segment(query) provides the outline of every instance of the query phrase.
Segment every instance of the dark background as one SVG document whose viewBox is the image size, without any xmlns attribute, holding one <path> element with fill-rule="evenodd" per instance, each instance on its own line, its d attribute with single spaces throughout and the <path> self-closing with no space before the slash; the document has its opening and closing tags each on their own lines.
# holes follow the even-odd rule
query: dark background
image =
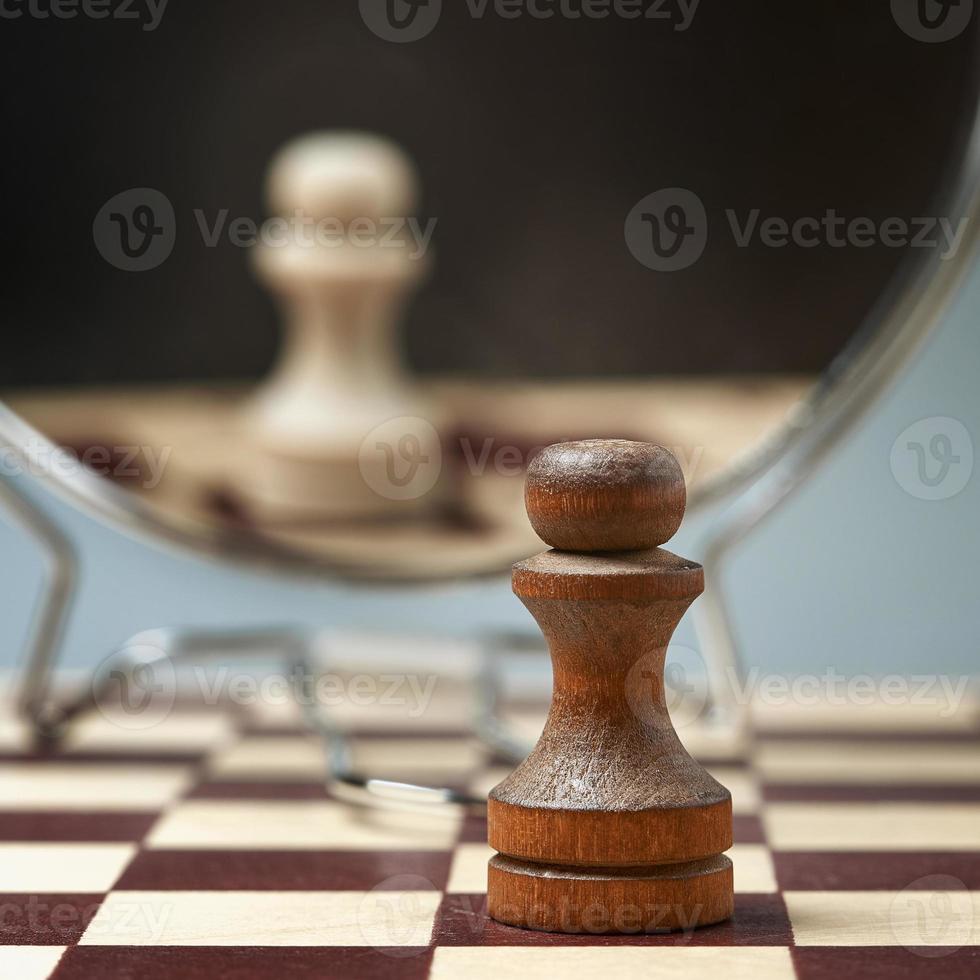
<svg viewBox="0 0 980 980">
<path fill-rule="evenodd" d="M 821 369 L 855 330 L 906 253 L 895 248 L 736 248 L 729 232 L 713 234 L 702 259 L 690 269 L 665 275 L 635 262 L 624 244 L 623 219 L 639 198 L 665 185 L 691 188 L 705 201 L 712 228 L 726 228 L 725 208 L 796 218 L 834 208 L 847 217 L 934 214 L 944 170 L 955 157 L 975 85 L 972 28 L 952 42 L 925 45 L 897 28 L 886 1 L 822 0 L 809 3 L 703 0 L 687 32 L 658 20 L 474 19 L 460 0 L 445 0 L 441 22 L 426 39 L 402 46 L 380 40 L 363 25 L 355 0 L 171 0 L 156 32 L 129 21 L 0 20 L 0 97 L 5 145 L 0 164 L 3 205 L 0 385 L 9 386 L 255 376 L 269 366 L 278 336 L 273 305 L 251 277 L 246 252 L 227 243 L 208 249 L 196 228 L 193 209 L 262 217 L 261 174 L 279 144 L 304 130 L 327 127 L 375 129 L 401 142 L 419 165 L 424 184 L 423 214 L 436 217 L 435 274 L 410 308 L 405 338 L 409 360 L 420 371 L 534 376 L 692 372 L 812 371 Z M 91 220 L 107 198 L 138 185 L 158 188 L 175 203 L 177 247 L 162 267 L 140 274 L 118 271 L 93 246 Z"/>
</svg>

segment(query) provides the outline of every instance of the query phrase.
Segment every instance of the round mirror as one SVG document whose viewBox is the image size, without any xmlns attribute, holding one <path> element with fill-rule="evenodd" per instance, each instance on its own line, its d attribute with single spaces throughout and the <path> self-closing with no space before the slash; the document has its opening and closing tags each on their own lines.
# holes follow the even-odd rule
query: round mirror
<svg viewBox="0 0 980 980">
<path fill-rule="evenodd" d="M 58 468 L 64 483 L 193 544 L 361 577 L 411 579 L 495 572 L 539 546 L 522 508 L 523 471 L 538 448 L 583 437 L 630 437 L 671 447 L 683 467 L 693 507 L 732 480 L 748 454 L 783 431 L 787 416 L 837 358 L 850 357 L 880 296 L 923 257 L 955 258 L 967 219 L 944 211 L 945 191 L 962 175 L 976 96 L 972 4 L 822 4 L 809 8 L 619 0 L 606 3 L 306 4 L 274 9 L 255 0 L 219 1 L 202 10 L 147 4 L 132 14 L 45 19 L 24 7 L 5 56 L 6 194 L 3 397 L 16 414 L 78 464 Z"/>
</svg>

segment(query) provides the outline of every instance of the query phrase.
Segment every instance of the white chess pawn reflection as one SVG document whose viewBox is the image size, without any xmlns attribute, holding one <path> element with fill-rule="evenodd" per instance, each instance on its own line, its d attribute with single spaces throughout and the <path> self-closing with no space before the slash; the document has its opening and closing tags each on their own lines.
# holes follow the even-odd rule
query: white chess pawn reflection
<svg viewBox="0 0 980 980">
<path fill-rule="evenodd" d="M 307 134 L 285 146 L 273 159 L 267 178 L 267 199 L 274 216 L 267 221 L 254 256 L 259 278 L 275 293 L 284 312 L 284 337 L 277 365 L 247 407 L 247 426 L 263 454 L 253 486 L 244 491 L 268 511 L 280 516 L 359 515 L 404 509 L 413 503 L 429 504 L 440 461 L 438 413 L 417 394 L 402 368 L 396 327 L 405 303 L 428 269 L 425 248 L 409 233 L 408 219 L 417 207 L 418 183 L 413 166 L 399 148 L 378 136 L 349 132 Z"/>
</svg>

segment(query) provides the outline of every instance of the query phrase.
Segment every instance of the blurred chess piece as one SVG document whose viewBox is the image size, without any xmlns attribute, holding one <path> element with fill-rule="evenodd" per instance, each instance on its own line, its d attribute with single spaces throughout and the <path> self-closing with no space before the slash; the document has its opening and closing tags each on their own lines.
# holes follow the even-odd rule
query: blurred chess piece
<svg viewBox="0 0 980 980">
<path fill-rule="evenodd" d="M 284 336 L 279 361 L 245 409 L 247 436 L 261 456 L 243 493 L 261 518 L 361 517 L 412 512 L 431 504 L 441 462 L 438 413 L 414 389 L 402 368 L 396 328 L 404 306 L 428 269 L 424 245 L 410 220 L 417 206 L 418 181 L 412 164 L 397 146 L 377 136 L 352 132 L 324 132 L 303 136 L 287 144 L 272 160 L 265 189 L 271 214 L 254 254 L 257 276 L 276 296 L 284 315 Z"/>
</svg>

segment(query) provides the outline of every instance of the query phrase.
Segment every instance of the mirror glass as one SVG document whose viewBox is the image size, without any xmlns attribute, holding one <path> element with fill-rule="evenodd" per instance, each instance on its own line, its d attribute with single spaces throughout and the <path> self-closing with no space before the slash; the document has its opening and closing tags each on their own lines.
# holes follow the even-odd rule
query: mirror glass
<svg viewBox="0 0 980 980">
<path fill-rule="evenodd" d="M 2 395 L 32 426 L 165 516 L 225 529 L 230 536 L 398 576 L 458 574 L 499 569 L 536 546 L 521 503 L 524 470 L 538 446 L 586 436 L 652 440 L 675 450 L 695 500 L 740 456 L 778 429 L 791 407 L 854 337 L 885 288 L 924 248 L 954 255 L 962 229 L 941 214 L 942 191 L 958 169 L 973 101 L 975 49 L 969 8 L 918 3 L 774 5 L 631 0 L 461 4 L 211 2 L 191 8 L 163 3 L 59 16 L 22 5 L 4 32 L 5 203 Z"/>
</svg>

